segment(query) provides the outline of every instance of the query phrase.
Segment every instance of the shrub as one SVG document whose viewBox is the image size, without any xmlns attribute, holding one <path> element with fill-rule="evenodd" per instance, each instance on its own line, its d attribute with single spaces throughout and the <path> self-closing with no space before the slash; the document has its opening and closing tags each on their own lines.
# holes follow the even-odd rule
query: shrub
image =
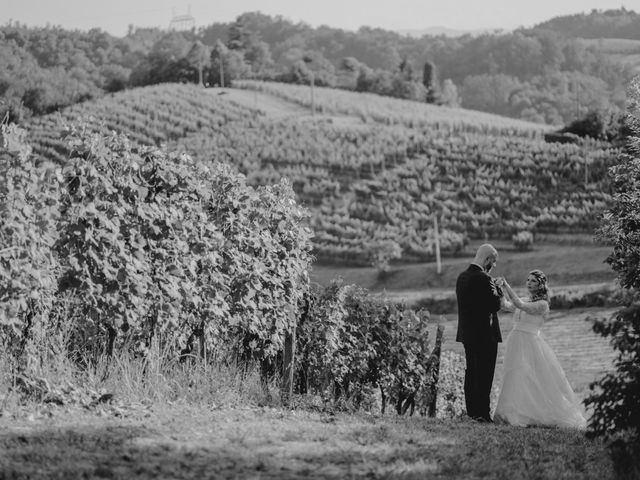
<svg viewBox="0 0 640 480">
<path fill-rule="evenodd" d="M 45 168 L 30 158 L 23 136 L 13 137 L 9 128 L 3 128 L 4 148 L 0 153 L 0 171 L 8 181 L 1 183 L 3 221 L 0 225 L 0 325 L 0 339 L 5 347 L 13 343 L 21 348 L 41 330 L 37 324 L 73 318 L 77 330 L 73 333 L 84 354 L 117 353 L 146 356 L 154 341 L 174 356 L 192 354 L 197 342 L 200 352 L 227 357 L 234 353 L 241 362 L 272 360 L 281 351 L 285 334 L 294 328 L 300 302 L 307 290 L 311 232 L 307 226 L 307 211 L 296 204 L 291 186 L 285 179 L 273 186 L 252 188 L 227 165 L 196 163 L 189 156 L 151 147 L 134 146 L 126 137 L 116 134 L 102 136 L 80 126 L 67 129 L 70 157 L 61 168 Z"/>
<path fill-rule="evenodd" d="M 452 351 L 447 351 L 442 353 L 437 396 L 437 417 L 444 418 L 455 418 L 463 416 L 466 411 L 464 389 L 465 364 L 465 357 Z"/>
<path fill-rule="evenodd" d="M 533 233 L 529 231 L 520 231 L 513 235 L 512 238 L 513 244 L 515 248 L 521 251 L 527 251 L 533 249 L 534 239 Z"/>
<path fill-rule="evenodd" d="M 376 243 L 371 252 L 371 264 L 378 271 L 379 275 L 383 275 L 389 272 L 390 264 L 390 260 L 402 258 L 402 250 L 399 244 L 393 240 L 384 240 Z"/>
<path fill-rule="evenodd" d="M 51 307 L 55 286 L 55 271 L 57 263 L 51 251 L 55 238 L 55 224 L 58 213 L 57 197 L 58 177 L 53 167 L 45 162 L 34 163 L 30 148 L 26 143 L 26 132 L 13 125 L 2 124 L 0 132 L 0 219 L 0 308 L 0 348 L 20 358 L 17 364 L 29 368 L 33 355 L 21 358 L 30 348 L 29 339 L 45 320 Z"/>
<path fill-rule="evenodd" d="M 615 361 L 615 369 L 591 385 L 592 392 L 585 402 L 594 410 L 588 426 L 591 435 L 606 435 L 613 440 L 611 444 L 618 466 L 634 479 L 640 476 L 640 392 L 640 295 L 640 211 L 637 206 L 640 201 L 640 77 L 636 77 L 629 90 L 628 114 L 627 123 L 632 133 L 627 140 L 626 152 L 619 157 L 619 164 L 610 168 L 614 192 L 612 206 L 605 214 L 603 223 L 599 233 L 600 237 L 613 245 L 613 251 L 607 260 L 617 274 L 621 286 L 629 291 L 622 308 L 611 318 L 598 321 L 594 325 L 594 330 L 604 336 L 611 338 L 611 342 L 618 355 Z"/>
<path fill-rule="evenodd" d="M 591 110 L 582 118 L 574 121 L 559 131 L 559 133 L 567 133 L 576 135 L 580 137 L 590 137 L 594 139 L 612 142 L 623 139 L 625 130 L 624 121 L 624 115 L 619 112 L 610 110 L 606 111 Z"/>
<path fill-rule="evenodd" d="M 396 305 L 372 296 L 364 289 L 354 286 L 345 286 L 337 281 L 326 288 L 311 292 L 307 311 L 300 324 L 297 336 L 297 350 L 299 354 L 299 366 L 296 376 L 297 392 L 319 394 L 337 401 L 346 399 L 357 407 L 369 398 L 372 390 L 381 390 L 383 413 L 387 403 L 393 404 L 399 413 L 404 413 L 410 404 L 422 410 L 425 406 L 419 403 L 426 398 L 422 394 L 432 382 L 432 375 L 429 346 L 428 324 L 429 314 L 425 311 L 416 312 L 402 305 Z"/>
</svg>

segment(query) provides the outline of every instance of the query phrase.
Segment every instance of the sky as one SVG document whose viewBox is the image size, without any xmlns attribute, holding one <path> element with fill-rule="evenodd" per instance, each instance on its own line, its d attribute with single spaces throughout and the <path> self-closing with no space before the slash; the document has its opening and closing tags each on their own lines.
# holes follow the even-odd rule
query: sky
<svg viewBox="0 0 640 480">
<path fill-rule="evenodd" d="M 445 27 L 458 30 L 511 30 L 521 26 L 529 27 L 555 16 L 623 7 L 640 12 L 638 0 L 555 0 L 333 0 L 228 0 L 224 1 L 201 0 L 0 0 L 0 26 L 12 21 L 31 26 L 60 26 L 66 29 L 88 30 L 97 27 L 116 36 L 125 36 L 128 26 L 168 28 L 172 17 L 189 14 L 194 17 L 196 29 L 217 22 L 231 22 L 241 13 L 257 11 L 273 16 L 280 15 L 294 22 L 303 22 L 315 27 L 322 25 L 349 30 L 356 30 L 362 26 L 378 27 L 390 30 L 409 30 L 433 27 Z"/>
</svg>

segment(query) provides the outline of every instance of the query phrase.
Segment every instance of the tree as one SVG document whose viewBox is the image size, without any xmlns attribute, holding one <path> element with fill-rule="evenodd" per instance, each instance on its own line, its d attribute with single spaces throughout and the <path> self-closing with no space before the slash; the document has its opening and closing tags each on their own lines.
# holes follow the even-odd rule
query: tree
<svg viewBox="0 0 640 480">
<path fill-rule="evenodd" d="M 198 85 L 204 85 L 203 76 L 203 69 L 211 64 L 211 57 L 210 59 L 211 52 L 209 47 L 204 45 L 201 41 L 197 40 L 192 46 L 187 55 L 187 59 L 191 65 L 193 65 L 198 71 Z"/>
<path fill-rule="evenodd" d="M 638 206 L 640 199 L 640 77 L 636 77 L 630 86 L 627 123 L 630 130 L 625 151 L 619 158 L 619 164 L 610 168 L 614 192 L 612 208 L 605 214 L 599 237 L 613 245 L 613 250 L 607 260 L 616 273 L 623 291 L 623 306 L 612 318 L 597 321 L 593 327 L 596 332 L 611 339 L 611 343 L 618 354 L 614 365 L 616 370 L 607 374 L 591 385 L 592 393 L 584 402 L 594 410 L 589 425 L 590 435 L 604 435 L 611 440 L 612 453 L 618 469 L 630 478 L 639 478 L 640 474 L 640 273 L 640 210 Z"/>
<path fill-rule="evenodd" d="M 405 80 L 410 81 L 414 81 L 414 74 L 413 67 L 409 61 L 405 56 L 400 63 L 398 68 L 400 76 Z"/>
<path fill-rule="evenodd" d="M 462 106 L 465 108 L 478 110 L 507 115 L 511 112 L 510 95 L 520 87 L 521 83 L 515 78 L 505 75 L 488 75 L 475 75 L 466 77 L 463 83 L 461 91 L 462 101 Z"/>
<path fill-rule="evenodd" d="M 432 62 L 428 61 L 424 63 L 423 72 L 423 84 L 427 90 L 427 103 L 434 103 L 436 100 L 438 86 L 437 81 L 436 67 Z"/>
<path fill-rule="evenodd" d="M 460 101 L 457 88 L 454 82 L 450 79 L 445 79 L 441 90 L 440 97 L 440 103 L 447 106 L 454 107 L 460 107 Z"/>
<path fill-rule="evenodd" d="M 245 62 L 249 65 L 254 76 L 259 76 L 263 74 L 272 67 L 274 63 L 269 46 L 265 41 L 252 41 L 247 47 L 245 51 Z"/>
<path fill-rule="evenodd" d="M 223 87 L 228 86 L 235 79 L 240 78 L 246 75 L 249 69 L 244 60 L 244 56 L 242 51 L 228 49 L 223 43 L 219 41 L 211 52 L 211 70 L 209 78 L 209 83 L 213 85 L 217 84 Z"/>
</svg>

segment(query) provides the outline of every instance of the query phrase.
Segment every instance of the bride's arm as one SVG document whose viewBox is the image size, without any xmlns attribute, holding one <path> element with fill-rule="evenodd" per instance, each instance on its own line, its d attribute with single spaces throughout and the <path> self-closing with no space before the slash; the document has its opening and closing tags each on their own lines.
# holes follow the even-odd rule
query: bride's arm
<svg viewBox="0 0 640 480">
<path fill-rule="evenodd" d="M 501 311 L 506 312 L 514 312 L 516 308 L 514 304 L 508 300 L 506 295 L 501 298 Z"/>
<path fill-rule="evenodd" d="M 549 310 L 549 303 L 545 300 L 540 300 L 533 302 L 527 302 L 520 299 L 515 293 L 507 282 L 505 280 L 504 288 L 514 305 L 518 308 L 530 314 L 535 315 L 541 315 L 547 313 Z"/>
</svg>

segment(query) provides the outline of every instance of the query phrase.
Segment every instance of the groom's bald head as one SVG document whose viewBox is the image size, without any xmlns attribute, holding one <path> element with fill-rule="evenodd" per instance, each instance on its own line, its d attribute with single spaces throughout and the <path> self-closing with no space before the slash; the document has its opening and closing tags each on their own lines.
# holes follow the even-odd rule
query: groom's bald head
<svg viewBox="0 0 640 480">
<path fill-rule="evenodd" d="M 484 268 L 487 272 L 491 270 L 498 258 L 498 253 L 496 249 L 493 245 L 487 243 L 481 245 L 478 249 L 475 256 L 473 264 L 474 262 Z"/>
</svg>

